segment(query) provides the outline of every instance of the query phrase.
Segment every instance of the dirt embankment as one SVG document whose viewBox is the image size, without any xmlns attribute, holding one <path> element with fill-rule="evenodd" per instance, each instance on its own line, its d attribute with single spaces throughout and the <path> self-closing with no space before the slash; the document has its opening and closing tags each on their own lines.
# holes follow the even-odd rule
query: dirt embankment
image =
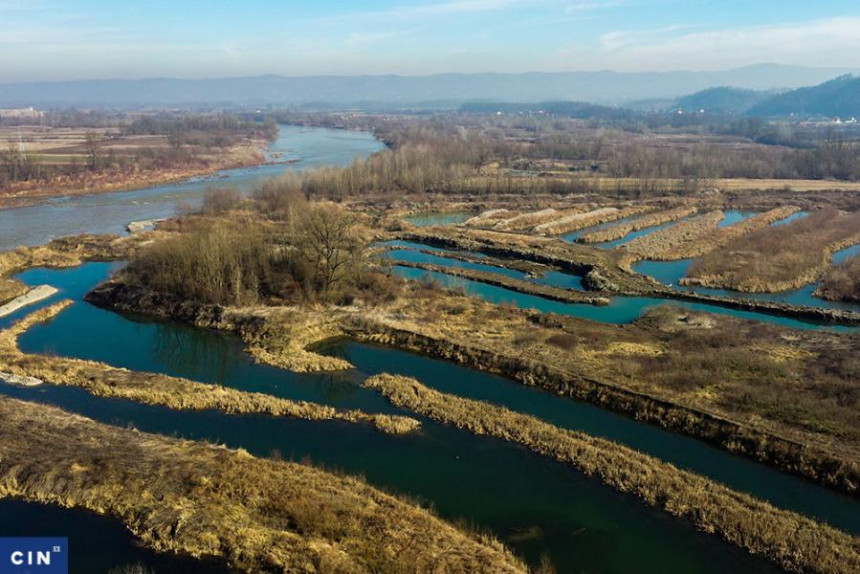
<svg viewBox="0 0 860 574">
<path fill-rule="evenodd" d="M 447 395 L 426 387 L 414 379 L 398 376 L 378 375 L 365 381 L 365 385 L 380 391 L 396 405 L 479 435 L 488 435 L 522 445 L 542 455 L 575 468 L 622 492 L 632 494 L 647 504 L 691 521 L 699 530 L 715 534 L 755 554 L 764 556 L 788 571 L 825 573 L 854 572 L 860 569 L 860 545 L 857 538 L 792 512 L 781 510 L 747 495 L 739 493 L 705 478 L 608 440 L 557 427 L 532 416 L 518 413 L 489 403 Z"/>
<path fill-rule="evenodd" d="M 607 306 L 612 301 L 608 298 L 590 295 L 584 292 L 568 289 L 563 289 L 516 279 L 495 273 L 478 270 L 444 266 L 426 263 L 419 263 L 402 261 L 395 264 L 399 266 L 446 274 L 451 276 L 475 281 L 504 288 L 512 291 L 536 296 L 555 301 Z"/>
<path fill-rule="evenodd" d="M 219 558 L 244 571 L 335 572 L 365 572 L 526 573 L 526 568 L 499 544 L 485 537 L 472 538 L 416 506 L 383 493 L 354 478 L 338 476 L 301 464 L 258 459 L 240 451 L 104 425 L 53 407 L 0 398 L 0 495 L 91 510 L 117 517 L 148 546 L 156 550 Z"/>
</svg>

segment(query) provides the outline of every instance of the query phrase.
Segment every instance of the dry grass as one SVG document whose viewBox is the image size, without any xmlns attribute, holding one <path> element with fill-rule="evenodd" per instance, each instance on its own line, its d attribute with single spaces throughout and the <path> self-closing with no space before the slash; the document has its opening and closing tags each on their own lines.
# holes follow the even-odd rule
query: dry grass
<svg viewBox="0 0 860 574">
<path fill-rule="evenodd" d="M 854 256 L 841 264 L 831 267 L 822 278 L 821 284 L 815 295 L 830 300 L 860 302 L 860 256 Z"/>
<path fill-rule="evenodd" d="M 141 244 L 161 235 L 157 232 L 150 232 L 122 238 L 111 235 L 81 235 L 52 240 L 46 245 L 31 247 L 20 247 L 11 251 L 0 252 L 0 279 L 11 274 L 35 267 L 66 268 L 73 267 L 89 260 L 113 260 L 127 258 L 139 248 Z"/>
<path fill-rule="evenodd" d="M 71 301 L 64 301 L 30 314 L 0 333 L 0 370 L 19 376 L 34 377 L 49 384 L 81 387 L 95 396 L 118 398 L 180 410 L 215 410 L 235 414 L 262 414 L 311 420 L 339 420 L 354 423 L 374 424 L 381 431 L 395 433 L 412 432 L 421 426 L 419 422 L 407 417 L 366 413 L 359 410 L 341 410 L 328 406 L 302 401 L 293 401 L 264 394 L 247 392 L 212 384 L 206 384 L 169 376 L 131 371 L 92 361 L 24 354 L 18 349 L 16 337 L 37 323 L 47 321 L 70 305 Z"/>
<path fill-rule="evenodd" d="M 523 213 L 506 219 L 500 220 L 493 224 L 492 228 L 501 231 L 515 231 L 529 229 L 546 221 L 558 218 L 561 214 L 555 209 L 551 208 L 541 210 Z M 572 210 L 568 212 L 576 212 Z"/>
<path fill-rule="evenodd" d="M 19 281 L 12 279 L 7 279 L 0 277 L 0 306 L 26 293 L 29 288 L 24 284 Z"/>
<path fill-rule="evenodd" d="M 755 322 L 665 307 L 653 311 L 634 324 L 621 326 L 496 306 L 474 298 L 416 287 L 410 293 L 390 306 L 344 316 L 346 331 L 356 338 L 422 353 L 502 375 L 556 394 L 590 402 L 669 429 L 704 439 L 722 448 L 748 456 L 839 489 L 855 491 L 860 473 L 860 346 L 860 338 L 821 332 L 801 332 Z"/>
<path fill-rule="evenodd" d="M 822 276 L 830 265 L 830 258 L 833 252 L 860 242 L 860 212 L 846 213 L 831 209 L 823 209 L 783 226 L 769 227 L 742 236 L 729 243 L 723 248 L 706 255 L 691 267 L 688 274 L 689 282 L 710 287 L 725 288 L 749 292 L 775 292 L 794 289 L 814 281 Z"/>
<path fill-rule="evenodd" d="M 222 558 L 238 569 L 254 572 L 269 571 L 338 573 L 503 573 L 526 572 L 526 568 L 499 544 L 489 538 L 472 538 L 416 506 L 387 495 L 354 478 L 338 476 L 304 465 L 254 458 L 247 453 L 104 425 L 51 407 L 2 398 L 0 402 L 0 495 L 87 509 L 116 516 L 151 549 Z"/>
<path fill-rule="evenodd" d="M 389 375 L 378 375 L 367 380 L 365 384 L 380 391 L 395 404 L 442 422 L 466 429 L 478 435 L 488 435 L 522 445 L 544 456 L 572 466 L 622 492 L 631 494 L 648 504 L 690 521 L 700 530 L 720 536 L 731 543 L 769 559 L 790 572 L 849 573 L 860 571 L 860 539 L 791 512 L 781 510 L 747 495 L 739 493 L 705 478 L 607 440 L 556 427 L 531 416 L 517 413 L 489 403 L 461 398 L 432 390 L 409 378 Z"/>
<path fill-rule="evenodd" d="M 718 229 L 713 233 L 699 238 L 681 246 L 672 257 L 676 259 L 697 258 L 724 246 L 748 233 L 766 228 L 775 222 L 786 218 L 799 211 L 800 207 L 792 206 L 785 206 L 772 209 L 763 213 L 753 216 L 741 222 Z"/>
<path fill-rule="evenodd" d="M 681 219 L 694 214 L 699 210 L 693 206 L 684 206 L 646 215 L 627 222 L 617 224 L 598 230 L 586 233 L 579 237 L 578 241 L 584 243 L 598 243 L 612 241 L 624 238 L 631 233 Z"/>
<path fill-rule="evenodd" d="M 714 211 L 651 233 L 636 238 L 624 244 L 620 249 L 636 260 L 645 259 L 657 260 L 678 259 L 684 258 L 680 254 L 690 242 L 695 241 L 707 235 L 713 234 L 724 217 L 724 211 Z"/>
<path fill-rule="evenodd" d="M 533 230 L 536 233 L 549 236 L 560 235 L 573 232 L 596 225 L 617 220 L 636 215 L 651 210 L 646 206 L 628 206 L 619 208 L 615 207 L 605 207 L 582 213 L 575 213 L 571 215 L 565 215 L 556 219 L 536 226 Z"/>
</svg>

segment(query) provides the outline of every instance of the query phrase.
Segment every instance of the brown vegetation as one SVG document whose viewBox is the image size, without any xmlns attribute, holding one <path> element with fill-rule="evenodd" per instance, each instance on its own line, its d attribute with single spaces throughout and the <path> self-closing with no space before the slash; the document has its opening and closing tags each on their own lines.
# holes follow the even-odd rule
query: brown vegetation
<svg viewBox="0 0 860 574">
<path fill-rule="evenodd" d="M 860 256 L 854 256 L 840 264 L 830 268 L 823 277 L 820 285 L 815 294 L 825 299 L 839 301 L 860 302 Z"/>
<path fill-rule="evenodd" d="M 724 218 L 725 214 L 721 211 L 713 211 L 633 239 L 621 246 L 622 250 L 634 259 L 650 259 L 655 260 L 684 258 L 678 255 L 689 243 L 705 236 L 715 233 L 719 224 Z"/>
<path fill-rule="evenodd" d="M 834 334 L 797 332 L 755 322 L 673 309 L 655 310 L 632 325 L 619 326 L 495 306 L 461 295 L 445 295 L 422 287 L 413 289 L 410 297 L 384 309 L 344 316 L 353 322 L 344 328 L 353 337 L 452 360 L 474 368 L 497 373 L 550 392 L 593 403 L 672 430 L 688 434 L 833 487 L 854 492 L 860 482 L 860 411 L 856 409 L 860 395 L 860 380 L 857 376 L 858 340 Z"/>
<path fill-rule="evenodd" d="M 693 206 L 684 206 L 645 215 L 630 221 L 609 226 L 605 228 L 585 233 L 577 239 L 580 243 L 598 243 L 616 240 L 626 237 L 629 233 L 671 222 L 695 214 L 698 209 Z"/>
<path fill-rule="evenodd" d="M 44 245 L 32 247 L 21 247 L 10 251 L 0 252 L 0 278 L 5 278 L 14 273 L 36 267 L 67 268 L 79 265 L 85 261 L 113 260 L 129 258 L 143 244 L 150 240 L 156 234 L 148 233 L 122 238 L 111 235 L 81 235 L 55 239 Z"/>
<path fill-rule="evenodd" d="M 860 542 L 857 538 L 791 512 L 778 509 L 766 503 L 613 442 L 578 432 L 559 428 L 536 418 L 484 402 L 460 398 L 427 388 L 414 379 L 388 375 L 378 375 L 365 381 L 365 385 L 379 390 L 395 404 L 442 422 L 466 429 L 476 434 L 492 436 L 522 445 L 542 455 L 572 466 L 622 492 L 632 494 L 646 503 L 688 520 L 699 529 L 719 536 L 755 554 L 764 556 L 790 572 L 850 573 L 860 569 Z"/>
<path fill-rule="evenodd" d="M 823 275 L 829 266 L 832 253 L 840 249 L 860 242 L 860 212 L 846 213 L 831 209 L 823 209 L 783 226 L 765 228 L 742 236 L 729 243 L 723 248 L 706 255 L 692 266 L 688 273 L 688 283 L 751 292 L 775 292 L 793 289 L 814 281 Z"/>
<path fill-rule="evenodd" d="M 236 213 L 229 218 L 191 223 L 175 237 L 148 247 L 132 259 L 126 274 L 130 279 L 154 290 L 173 294 L 185 299 L 206 303 L 246 306 L 265 300 L 285 300 L 325 298 L 335 299 L 351 296 L 367 278 L 361 276 L 365 269 L 361 262 L 367 248 L 352 215 L 334 206 L 317 205 L 296 209 L 288 224 L 271 225 L 250 213 Z M 213 198 L 208 202 L 209 211 L 224 208 L 230 198 Z"/>
<path fill-rule="evenodd" d="M 596 225 L 621 219 L 639 214 L 650 209 L 646 206 L 630 206 L 619 208 L 609 207 L 596 209 L 592 211 L 563 216 L 555 220 L 538 225 L 533 229 L 536 233 L 547 235 L 560 235 L 573 232 Z"/>
<path fill-rule="evenodd" d="M 12 279 L 8 279 L 0 277 L 0 306 L 22 295 L 27 292 L 28 287 L 19 281 Z"/>
<path fill-rule="evenodd" d="M 245 571 L 368 573 L 436 572 L 456 574 L 476 572 L 501 573 L 526 572 L 526 568 L 498 543 L 486 537 L 472 538 L 414 505 L 385 494 L 356 479 L 338 476 L 300 464 L 255 458 L 244 452 L 108 426 L 52 407 L 3 398 L 0 403 L 0 495 L 108 513 L 122 520 L 146 545 L 156 550 L 217 557 Z"/>
</svg>

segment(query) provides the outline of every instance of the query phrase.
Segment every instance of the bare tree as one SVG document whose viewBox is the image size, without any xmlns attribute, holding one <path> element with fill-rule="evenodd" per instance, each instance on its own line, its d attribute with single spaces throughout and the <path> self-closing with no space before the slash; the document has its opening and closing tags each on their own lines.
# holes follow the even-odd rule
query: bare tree
<svg viewBox="0 0 860 574">
<path fill-rule="evenodd" d="M 355 221 L 354 217 L 343 210 L 333 207 L 318 207 L 311 210 L 297 222 L 295 233 L 295 245 L 298 255 L 310 265 L 320 291 L 325 293 L 336 284 L 358 272 L 364 251 L 363 242 L 356 236 Z"/>
<path fill-rule="evenodd" d="M 100 166 L 101 160 L 100 147 L 101 143 L 101 139 L 97 133 L 91 130 L 86 133 L 84 145 L 88 163 L 88 166 L 91 171 L 97 171 Z"/>
</svg>

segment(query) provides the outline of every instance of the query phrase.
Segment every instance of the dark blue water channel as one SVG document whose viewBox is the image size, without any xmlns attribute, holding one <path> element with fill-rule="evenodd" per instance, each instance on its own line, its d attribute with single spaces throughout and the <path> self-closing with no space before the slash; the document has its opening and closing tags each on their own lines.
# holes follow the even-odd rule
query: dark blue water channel
<svg viewBox="0 0 860 574">
<path fill-rule="evenodd" d="M 7 394 L 45 401 L 114 424 L 133 424 L 142 430 L 224 442 L 267 457 L 273 453 L 295 459 L 305 459 L 366 477 L 373 484 L 424 499 L 447 519 L 463 518 L 493 531 L 531 561 L 546 552 L 561 571 L 658 572 L 768 570 L 767 565 L 714 538 L 696 533 L 683 524 L 617 493 L 572 470 L 502 441 L 479 437 L 425 420 L 422 432 L 408 437 L 389 437 L 367 426 L 249 416 L 236 417 L 213 413 L 179 412 L 122 401 L 93 398 L 80 390 L 47 386 L 34 389 L 0 387 Z M 370 373 L 391 372 L 414 376 L 431 387 L 462 396 L 495 402 L 566 427 L 615 440 L 794 510 L 822 519 L 851 532 L 860 532 L 860 504 L 851 499 L 701 443 L 586 405 L 538 391 L 501 378 L 409 353 L 344 341 L 328 345 L 324 352 L 346 356 L 358 369 L 334 375 L 299 375 L 252 362 L 235 337 L 182 325 L 119 315 L 78 302 L 47 324 L 36 326 L 20 338 L 23 350 L 98 360 L 120 367 L 170 374 L 280 396 L 378 412 L 397 412 L 385 399 L 357 384 Z M 19 277 L 26 282 L 47 282 L 80 294 L 84 282 L 94 285 L 108 275 L 110 265 L 90 264 L 72 270 L 56 271 L 30 270 Z"/>
<path fill-rule="evenodd" d="M 223 563 L 211 560 L 197 560 L 190 557 L 155 552 L 140 546 L 119 520 L 80 510 L 70 510 L 51 505 L 36 504 L 14 499 L 1 499 L 0 504 L 0 537 L 69 537 L 69 572 L 73 574 L 90 574 L 112 572 L 119 574 L 126 572 L 125 568 L 144 566 L 147 572 L 162 574 L 187 574 L 191 572 L 203 574 L 225 574 L 234 572 Z"/>
</svg>

